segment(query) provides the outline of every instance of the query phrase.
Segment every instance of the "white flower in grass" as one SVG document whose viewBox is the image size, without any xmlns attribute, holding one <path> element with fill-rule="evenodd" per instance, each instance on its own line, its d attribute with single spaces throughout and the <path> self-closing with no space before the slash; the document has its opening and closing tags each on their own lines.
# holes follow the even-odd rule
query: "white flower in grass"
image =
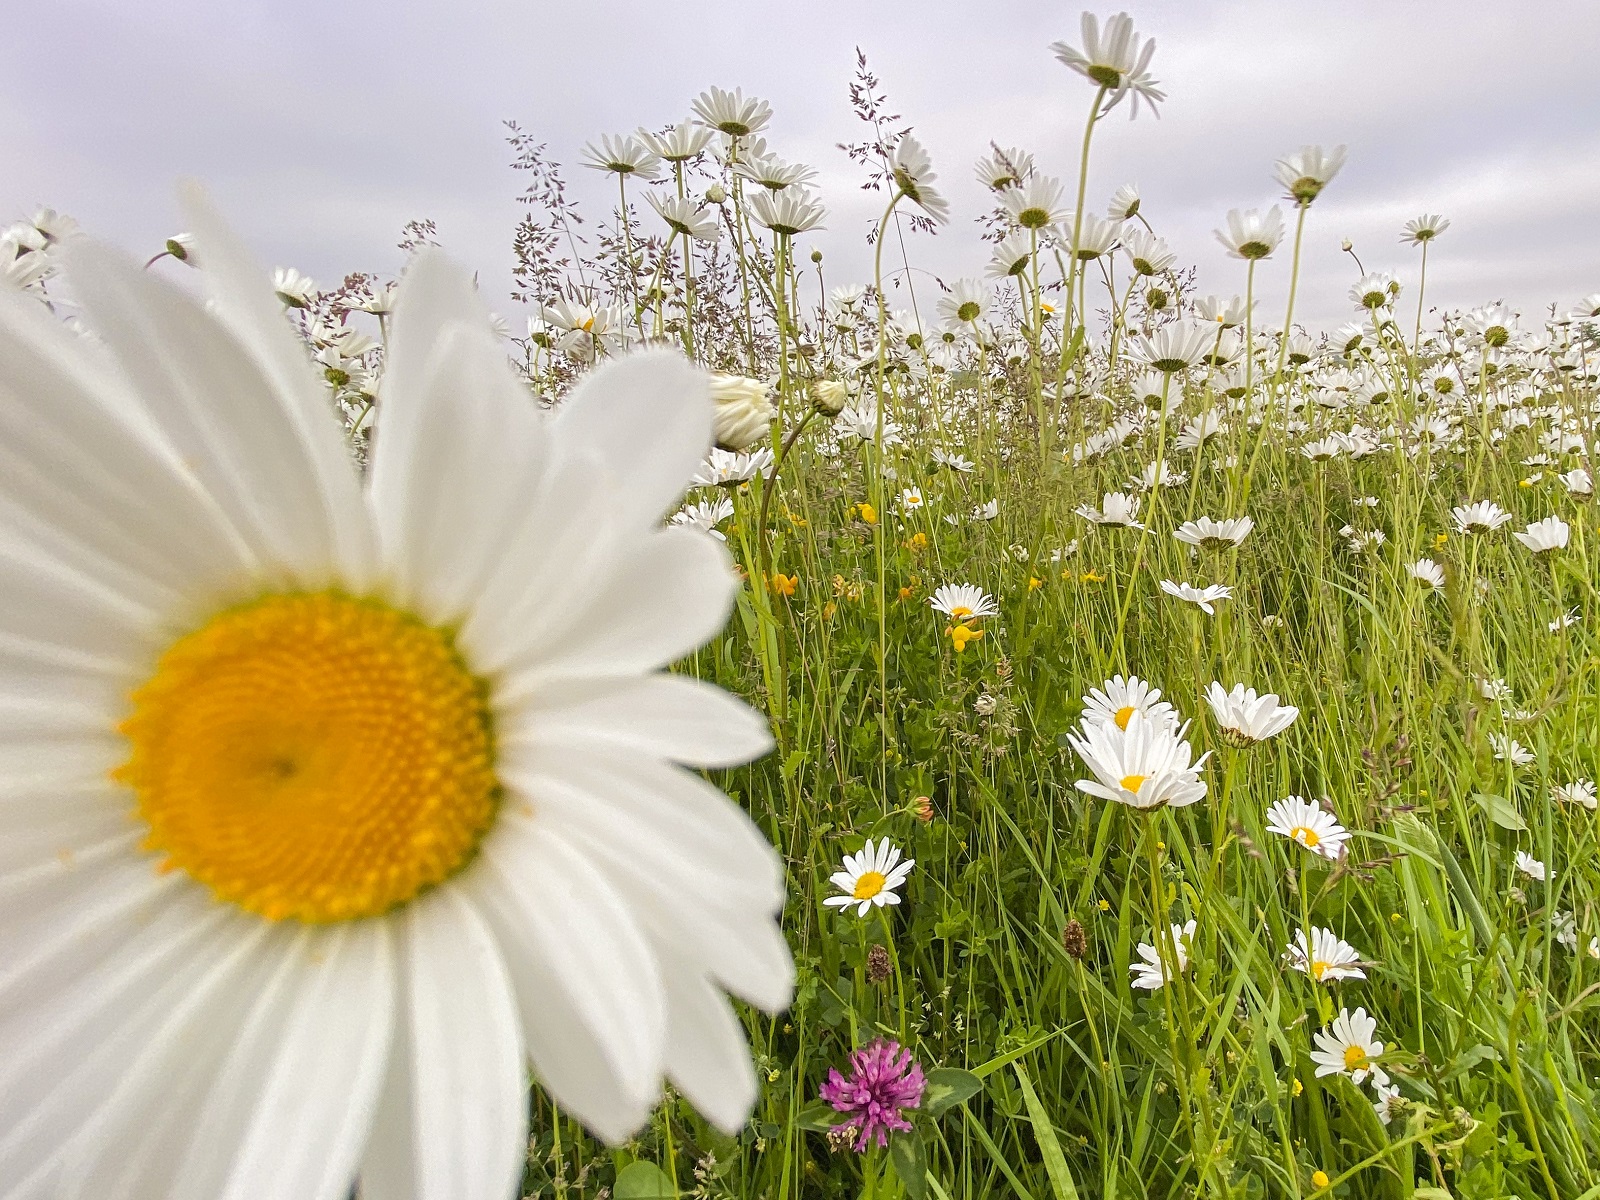
<svg viewBox="0 0 1600 1200">
<path fill-rule="evenodd" d="M 1343 854 L 1350 832 L 1330 813 L 1316 803 L 1296 795 L 1291 795 L 1269 807 L 1266 814 L 1266 829 L 1296 842 L 1310 852 L 1331 860 L 1338 860 Z"/>
<path fill-rule="evenodd" d="M 712 486 L 733 487 L 752 480 L 758 476 L 767 477 L 773 469 L 774 457 L 770 448 L 763 447 L 750 453 L 737 453 L 713 447 L 704 462 L 690 481 L 692 486 Z"/>
<path fill-rule="evenodd" d="M 1139 503 L 1135 498 L 1125 493 L 1113 492 L 1104 494 L 1099 510 L 1089 505 L 1079 506 L 1074 512 L 1097 525 L 1123 526 L 1142 529 L 1143 525 L 1137 520 Z"/>
<path fill-rule="evenodd" d="M 1560 479 L 1570 494 L 1578 496 L 1587 496 L 1592 494 L 1594 489 L 1593 478 L 1590 472 L 1581 466 L 1559 476 Z"/>
<path fill-rule="evenodd" d="M 1442 592 L 1445 587 L 1445 574 L 1442 566 L 1434 560 L 1424 558 L 1407 565 L 1405 569 L 1411 578 L 1423 584 L 1435 592 Z"/>
<path fill-rule="evenodd" d="M 1400 239 L 1414 245 L 1419 245 L 1431 240 L 1448 228 L 1451 223 L 1449 219 L 1439 215 L 1425 213 L 1421 216 L 1405 223 Z"/>
<path fill-rule="evenodd" d="M 582 155 L 585 166 L 624 177 L 635 176 L 643 180 L 655 179 L 660 173 L 660 160 L 643 139 L 629 135 L 603 135 L 598 143 L 589 143 L 583 148 Z"/>
<path fill-rule="evenodd" d="M 1277 735 L 1295 721 L 1299 711 L 1297 707 L 1281 704 L 1277 695 L 1272 693 L 1258 695 L 1254 689 L 1237 683 L 1231 690 L 1225 690 L 1220 682 L 1214 681 L 1207 690 L 1206 697 L 1225 741 L 1236 747 L 1246 747 Z"/>
<path fill-rule="evenodd" d="M 1275 205 L 1263 215 L 1257 210 L 1231 210 L 1226 216 L 1226 230 L 1214 230 L 1218 240 L 1233 257 L 1248 260 L 1257 260 L 1267 258 L 1283 240 L 1284 228 L 1280 209 Z"/>
<path fill-rule="evenodd" d="M 975 468 L 975 463 L 961 455 L 950 453 L 939 448 L 935 448 L 931 452 L 930 457 L 934 463 L 947 469 L 962 473 L 971 473 Z"/>
<path fill-rule="evenodd" d="M 1163 957 L 1163 949 L 1179 976 L 1187 971 L 1197 922 L 1192 919 L 1182 925 L 1174 924 L 1170 927 L 1170 946 L 1162 947 L 1146 943 L 1139 943 L 1136 948 L 1138 961 L 1129 964 L 1132 988 L 1152 991 L 1160 989 L 1168 982 L 1167 959 Z"/>
<path fill-rule="evenodd" d="M 1120 673 L 1104 683 L 1103 688 L 1092 688 L 1083 699 L 1085 710 L 1081 717 L 1085 724 L 1115 723 L 1119 729 L 1125 730 L 1131 718 L 1137 713 L 1154 724 L 1175 727 L 1178 723 L 1177 712 L 1171 704 L 1160 699 L 1162 692 L 1136 676 L 1123 677 Z"/>
<path fill-rule="evenodd" d="M 1179 541 L 1199 547 L 1210 548 L 1219 548 L 1227 546 L 1239 546 L 1252 530 L 1254 526 L 1253 520 L 1247 516 L 1217 520 L 1207 517 L 1186 521 L 1174 530 L 1174 535 Z"/>
<path fill-rule="evenodd" d="M 1577 778 L 1566 784 L 1552 786 L 1551 796 L 1560 803 L 1580 805 L 1591 811 L 1595 811 L 1599 803 L 1595 781 L 1585 778 Z"/>
<path fill-rule="evenodd" d="M 1387 1083 L 1376 1085 L 1375 1092 L 1374 1111 L 1379 1120 L 1384 1126 L 1388 1126 L 1395 1118 L 1403 1114 L 1406 1102 L 1398 1085 Z"/>
<path fill-rule="evenodd" d="M 1491 532 L 1500 528 L 1512 520 L 1512 515 L 1492 501 L 1479 501 L 1474 503 L 1453 508 L 1450 512 L 1458 533 Z"/>
<path fill-rule="evenodd" d="M 1535 762 L 1535 755 L 1514 739 L 1506 735 L 1490 732 L 1487 737 L 1495 759 L 1508 762 L 1515 767 L 1527 766 Z"/>
<path fill-rule="evenodd" d="M 1211 326 L 1187 320 L 1180 320 L 1164 325 L 1148 336 L 1139 336 L 1132 339 L 1130 352 L 1133 359 L 1155 370 L 1171 375 L 1198 364 L 1209 353 L 1216 341 L 1216 330 Z"/>
<path fill-rule="evenodd" d="M 938 313 L 947 327 L 957 329 L 970 329 L 983 319 L 993 301 L 992 289 L 985 282 L 969 279 L 958 279 L 951 287 L 949 292 L 939 297 L 936 305 Z"/>
<path fill-rule="evenodd" d="M 792 188 L 779 192 L 763 191 L 748 200 L 751 218 L 761 225 L 781 235 L 793 236 L 821 227 L 827 212 L 816 198 L 798 188 Z"/>
<path fill-rule="evenodd" d="M 1294 941 L 1285 952 L 1284 959 L 1288 967 L 1306 974 L 1319 983 L 1331 983 L 1351 979 L 1366 979 L 1359 952 L 1328 929 L 1313 926 L 1309 935 L 1304 929 L 1297 931 Z"/>
<path fill-rule="evenodd" d="M 727 539 L 715 526 L 734 515 L 734 504 L 725 496 L 720 496 L 713 500 L 696 502 L 686 506 L 671 518 L 671 524 L 689 526 L 700 529 L 721 540 Z"/>
<path fill-rule="evenodd" d="M 1315 1064 L 1317 1077 L 1339 1074 L 1346 1075 L 1358 1086 L 1370 1076 L 1383 1081 L 1378 1086 L 1387 1085 L 1387 1077 L 1377 1068 L 1375 1060 L 1384 1052 L 1384 1044 L 1375 1039 L 1376 1021 L 1361 1007 L 1352 1012 L 1342 1008 L 1330 1027 L 1318 1032 L 1314 1037 L 1315 1047 L 1309 1055 Z"/>
<path fill-rule="evenodd" d="M 0 1023 L 0 1096 L 24 1104 L 29 1136 L 4 1148 L 6 1188 L 28 1195 L 345 1197 L 357 1183 L 369 1195 L 514 1195 L 526 1160 L 529 1068 L 558 1103 L 608 1141 L 621 1142 L 646 1121 L 666 1077 L 718 1127 L 739 1129 L 757 1093 L 744 1032 L 723 991 L 776 1011 L 792 991 L 792 958 L 774 918 L 784 901 L 783 866 L 746 814 L 690 768 L 741 764 L 771 747 L 765 720 L 714 687 L 663 671 L 722 629 L 738 589 L 726 549 L 698 531 L 660 527 L 711 440 L 706 376 L 666 351 L 624 359 L 579 383 L 553 418 L 528 401 L 468 273 L 427 251 L 406 269 L 391 327 L 382 416 L 365 481 L 354 470 L 322 389 L 267 282 L 204 202 L 188 203 L 212 307 L 89 241 L 65 248 L 75 293 L 101 342 L 90 349 L 26 299 L 0 295 L 0 440 L 19 469 L 0 475 L 7 520 L 0 625 L 9 649 L 0 691 L 31 714 L 0 749 L 0 843 L 6 847 L 5 1021 Z"/>
<path fill-rule="evenodd" d="M 1342 144 L 1329 151 L 1314 145 L 1305 145 L 1297 152 L 1279 160 L 1275 168 L 1275 178 L 1284 187 L 1287 198 L 1301 204 L 1310 204 L 1340 170 L 1346 160 L 1347 150 Z"/>
<path fill-rule="evenodd" d="M 1187 582 L 1180 583 L 1167 580 L 1160 580 L 1160 587 L 1166 593 L 1187 602 L 1195 604 L 1208 615 L 1215 615 L 1215 603 L 1232 597 L 1231 586 L 1218 584 L 1208 585 L 1203 588 L 1197 588 Z"/>
<path fill-rule="evenodd" d="M 742 89 L 737 88 L 730 92 L 717 87 L 711 87 L 692 102 L 693 117 L 700 123 L 733 138 L 745 137 L 763 130 L 770 121 L 773 111 L 768 103 L 760 99 L 743 97 Z"/>
<path fill-rule="evenodd" d="M 1118 223 L 1129 221 L 1137 215 L 1141 206 L 1140 193 L 1137 184 L 1127 183 L 1119 186 L 1113 194 L 1107 209 L 1107 218 Z"/>
<path fill-rule="evenodd" d="M 1055 178 L 1035 175 L 1026 181 L 1003 192 L 1000 198 L 1001 206 L 1013 224 L 1022 229 L 1041 230 L 1065 223 L 1070 224 L 1073 210 L 1066 208 L 1062 183 Z"/>
<path fill-rule="evenodd" d="M 272 289 L 280 303 L 287 307 L 303 309 L 308 308 L 318 295 L 318 290 L 313 280 L 293 268 L 278 268 L 273 272 Z"/>
<path fill-rule="evenodd" d="M 1576 952 L 1579 938 L 1575 915 L 1570 911 L 1559 911 L 1552 915 L 1551 923 L 1556 942 L 1568 951 Z"/>
<path fill-rule="evenodd" d="M 710 392 L 714 407 L 713 431 L 716 443 L 726 451 L 743 452 L 770 435 L 772 422 L 777 416 L 777 410 L 767 395 L 767 385 L 759 380 L 733 374 L 713 373 L 710 378 Z"/>
<path fill-rule="evenodd" d="M 1529 524 L 1524 532 L 1513 531 L 1512 536 L 1529 550 L 1537 554 L 1567 548 L 1570 531 L 1568 524 L 1558 516 L 1552 516 Z"/>
<path fill-rule="evenodd" d="M 1084 12 L 1081 17 L 1082 50 L 1062 40 L 1049 46 L 1060 61 L 1093 83 L 1111 92 L 1107 111 L 1127 95 L 1132 95 L 1130 118 L 1137 116 L 1139 100 L 1144 99 L 1152 113 L 1165 96 L 1147 70 L 1155 47 L 1154 39 L 1144 39 L 1135 32 L 1131 17 L 1126 13 L 1119 13 L 1107 19 L 1103 31 L 1095 14 Z"/>
<path fill-rule="evenodd" d="M 704 241 L 716 241 L 720 235 L 720 226 L 716 213 L 687 198 L 674 196 L 665 196 L 650 190 L 646 195 L 648 201 L 657 213 L 673 232 Z"/>
<path fill-rule="evenodd" d="M 1502 678 L 1479 677 L 1475 682 L 1480 695 L 1485 699 L 1497 702 L 1510 701 L 1514 695 L 1513 690 L 1507 681 Z"/>
<path fill-rule="evenodd" d="M 925 506 L 925 499 L 919 488 L 905 488 L 900 495 L 900 506 L 902 510 L 908 512 L 920 509 Z"/>
<path fill-rule="evenodd" d="M 972 520 L 987 521 L 997 518 L 999 509 L 999 503 L 997 499 L 993 499 L 974 507 L 970 515 Z"/>
<path fill-rule="evenodd" d="M 1089 794 L 1140 809 L 1151 809 L 1163 806 L 1182 807 L 1203 799 L 1208 788 L 1197 773 L 1209 756 L 1209 751 L 1191 764 L 1192 748 L 1185 738 L 1187 725 L 1175 728 L 1170 720 L 1150 719 L 1135 712 L 1122 727 L 1114 721 L 1098 723 L 1085 721 L 1077 731 L 1066 734 L 1068 742 L 1097 778 L 1077 781 L 1077 788 Z"/>
<path fill-rule="evenodd" d="M 1573 607 L 1548 622 L 1547 626 L 1548 632 L 1555 633 L 1579 623 L 1582 618 L 1578 607 Z"/>
<path fill-rule="evenodd" d="M 845 908 L 856 904 L 857 916 L 864 916 L 874 907 L 898 905 L 901 901 L 898 891 L 914 865 L 914 860 L 902 860 L 900 849 L 885 839 L 875 842 L 869 838 L 860 852 L 844 856 L 842 870 L 831 875 L 830 880 L 844 894 L 826 897 L 823 902 L 826 906 Z"/>
<path fill-rule="evenodd" d="M 1187 472 L 1175 469 L 1168 461 L 1147 463 L 1140 475 L 1132 478 L 1129 485 L 1137 490 L 1147 491 L 1157 486 L 1171 488 L 1182 486 L 1188 479 Z"/>
<path fill-rule="evenodd" d="M 932 608 L 955 621 L 963 621 L 994 616 L 999 613 L 998 601 L 978 586 L 970 584 L 945 584 L 936 589 L 929 602 Z"/>
<path fill-rule="evenodd" d="M 1541 882 L 1545 882 L 1554 877 L 1547 869 L 1546 864 L 1524 851 L 1518 850 L 1515 856 L 1515 864 L 1517 871 L 1531 879 Z"/>
</svg>

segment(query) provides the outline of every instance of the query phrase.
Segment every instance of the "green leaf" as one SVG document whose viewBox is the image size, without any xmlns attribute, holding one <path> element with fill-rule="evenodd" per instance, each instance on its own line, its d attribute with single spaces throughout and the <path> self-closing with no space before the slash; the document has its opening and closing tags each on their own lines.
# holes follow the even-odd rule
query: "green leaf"
<svg viewBox="0 0 1600 1200">
<path fill-rule="evenodd" d="M 1023 1066 L 1020 1061 L 1013 1064 L 1027 1109 L 1056 1200 L 1079 1200 L 1079 1195 L 1072 1178 L 1054 1128 L 1033 1087 Z"/>
<path fill-rule="evenodd" d="M 1454 1200 L 1453 1195 L 1445 1188 L 1428 1186 L 1415 1188 L 1411 1194 L 1414 1200 Z"/>
<path fill-rule="evenodd" d="M 630 1164 L 618 1174 L 613 1191 L 614 1200 L 677 1200 L 678 1192 L 670 1177 L 653 1163 L 641 1160 Z"/>
<path fill-rule="evenodd" d="M 806 762 L 807 756 L 805 749 L 796 749 L 785 759 L 782 765 L 782 773 L 785 778 L 792 778 Z"/>
<path fill-rule="evenodd" d="M 927 1165 L 925 1149 L 919 1134 L 914 1131 L 910 1133 L 897 1134 L 890 1143 L 889 1155 L 890 1161 L 907 1195 L 913 1200 L 924 1200 L 927 1189 Z"/>
<path fill-rule="evenodd" d="M 1502 828 L 1516 832 L 1526 831 L 1528 825 L 1518 813 L 1514 804 L 1504 796 L 1479 792 L 1473 795 L 1472 799 L 1483 808 L 1491 821 Z"/>
<path fill-rule="evenodd" d="M 802 1129 L 818 1132 L 827 1132 L 842 1120 L 840 1114 L 828 1104 L 819 1101 L 812 1104 L 799 1112 L 794 1119 L 796 1124 Z"/>
<path fill-rule="evenodd" d="M 956 1105 L 964 1102 L 983 1090 L 983 1081 L 972 1073 L 956 1068 L 937 1068 L 927 1073 L 927 1087 L 922 1098 L 922 1108 L 929 1116 L 935 1116 Z"/>
</svg>

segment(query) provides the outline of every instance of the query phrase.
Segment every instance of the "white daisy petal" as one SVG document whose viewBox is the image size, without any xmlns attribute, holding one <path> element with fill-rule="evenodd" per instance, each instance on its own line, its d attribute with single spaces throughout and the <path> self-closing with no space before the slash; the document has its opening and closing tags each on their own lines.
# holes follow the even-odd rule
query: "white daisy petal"
<svg viewBox="0 0 1600 1200">
<path fill-rule="evenodd" d="M 643 529 L 661 518 L 676 504 L 711 445 L 713 410 L 707 376 L 671 350 L 649 350 L 612 360 L 592 371 L 566 398 L 554 423 L 560 437 L 570 445 L 586 448 L 610 466 L 629 519 Z"/>
<path fill-rule="evenodd" d="M 663 971 L 670 993 L 666 1067 L 672 1082 L 711 1123 L 728 1136 L 736 1135 L 757 1099 L 757 1083 L 743 1029 L 724 996 L 687 965 L 669 954 L 663 957 Z"/>
</svg>

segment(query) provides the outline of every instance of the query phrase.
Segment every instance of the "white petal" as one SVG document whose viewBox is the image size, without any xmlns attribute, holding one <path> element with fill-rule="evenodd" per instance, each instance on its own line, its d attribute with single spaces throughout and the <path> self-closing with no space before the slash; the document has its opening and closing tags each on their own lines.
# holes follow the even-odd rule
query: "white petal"
<svg viewBox="0 0 1600 1200">
<path fill-rule="evenodd" d="M 328 470 L 306 436 L 296 392 L 281 362 L 261 363 L 225 326 L 184 293 L 115 254 L 85 241 L 67 250 L 72 283 L 97 331 L 107 342 L 161 430 L 216 503 L 269 582 L 314 587 L 340 582 L 359 588 L 370 571 L 370 530 L 352 466 L 344 462 L 342 487 L 337 472 Z M 333 417 L 325 413 L 319 430 L 339 445 Z M 299 370 L 304 386 L 316 386 L 303 353 Z"/>
<path fill-rule="evenodd" d="M 608 361 L 591 372 L 565 399 L 554 425 L 564 443 L 583 447 L 611 466 L 611 474 L 620 487 L 628 521 L 641 529 L 660 519 L 677 502 L 711 445 L 712 415 L 708 376 L 672 350 L 648 350 Z"/>
<path fill-rule="evenodd" d="M 521 1031 L 509 979 L 492 934 L 456 886 L 449 884 L 412 903 L 405 912 L 404 1037 L 397 1044 L 380 1109 L 381 1132 L 376 1131 L 363 1165 L 361 1200 L 501 1200 L 518 1194 L 526 1152 L 527 1092 Z"/>
<path fill-rule="evenodd" d="M 593 689 L 578 687 L 556 688 L 532 697 L 517 711 L 501 718 L 504 742 L 550 747 L 582 742 L 601 750 L 609 742 L 683 764 L 709 768 L 727 767 L 750 761 L 771 749 L 773 743 L 766 718 L 718 687 L 686 676 L 654 674 Z"/>
<path fill-rule="evenodd" d="M 670 1079 L 708 1120 L 727 1135 L 735 1135 L 750 1113 L 757 1096 L 757 1082 L 745 1033 L 725 998 L 689 965 L 664 955 L 663 978 L 669 993 L 667 1068 Z"/>
</svg>

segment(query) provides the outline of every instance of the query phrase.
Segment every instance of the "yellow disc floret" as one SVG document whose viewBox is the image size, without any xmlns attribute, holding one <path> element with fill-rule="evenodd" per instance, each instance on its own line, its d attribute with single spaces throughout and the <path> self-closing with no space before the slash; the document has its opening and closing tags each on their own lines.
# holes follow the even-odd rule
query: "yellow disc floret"
<svg viewBox="0 0 1600 1200">
<path fill-rule="evenodd" d="M 855 884 L 852 895 L 855 900 L 867 900 L 876 897 L 884 888 L 887 882 L 886 876 L 882 873 L 875 870 L 868 870 L 860 875 Z"/>
<path fill-rule="evenodd" d="M 266 918 L 323 923 L 378 915 L 448 878 L 469 860 L 494 818 L 499 800 L 486 688 L 464 665 L 449 634 L 376 601 L 322 592 L 273 595 L 224 612 L 168 647 L 151 678 L 132 694 L 133 712 L 121 727 L 133 751 L 114 776 L 135 792 L 138 816 L 149 828 L 144 848 L 163 854 L 162 870 L 182 870 L 226 901 Z"/>
</svg>

